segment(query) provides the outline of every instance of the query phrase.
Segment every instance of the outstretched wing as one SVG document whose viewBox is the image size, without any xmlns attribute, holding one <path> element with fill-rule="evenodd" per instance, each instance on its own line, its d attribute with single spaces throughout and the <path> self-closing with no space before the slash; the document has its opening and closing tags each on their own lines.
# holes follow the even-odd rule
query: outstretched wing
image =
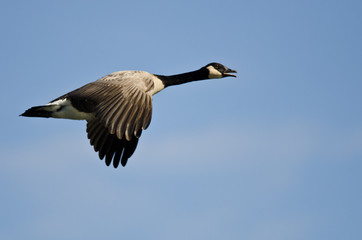
<svg viewBox="0 0 362 240">
<path fill-rule="evenodd" d="M 121 158 L 121 164 L 125 166 L 129 157 L 132 155 L 135 150 L 142 131 L 148 127 L 150 123 L 152 114 L 152 95 L 148 92 L 154 88 L 153 75 L 146 72 L 136 71 L 121 71 L 106 76 L 94 82 L 88 84 L 61 97 L 69 99 L 74 107 L 81 111 L 94 114 L 94 119 L 88 120 L 87 127 L 88 137 L 95 150 L 99 153 L 100 160 L 106 157 L 106 164 L 110 165 L 113 157 L 113 167 L 117 167 Z"/>
<path fill-rule="evenodd" d="M 88 137 L 90 140 L 90 144 L 94 146 L 94 150 L 99 153 L 99 158 L 102 159 L 105 157 L 105 162 L 108 167 L 111 163 L 113 158 L 113 165 L 116 169 L 121 161 L 122 166 L 125 166 L 128 160 L 134 152 L 137 146 L 138 141 L 138 137 L 135 137 L 129 141 L 125 139 L 120 139 L 114 134 L 110 134 L 107 128 L 102 125 L 97 119 L 95 119 L 87 122 L 87 129 Z"/>
</svg>

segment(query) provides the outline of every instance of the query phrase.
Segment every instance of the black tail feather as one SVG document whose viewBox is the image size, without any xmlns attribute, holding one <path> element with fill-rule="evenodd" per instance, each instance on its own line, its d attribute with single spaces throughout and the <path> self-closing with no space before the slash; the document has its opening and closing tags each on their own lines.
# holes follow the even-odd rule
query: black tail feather
<svg viewBox="0 0 362 240">
<path fill-rule="evenodd" d="M 32 117 L 42 117 L 47 118 L 51 117 L 52 113 L 53 112 L 48 109 L 49 107 L 47 106 L 36 106 L 27 110 L 19 116 Z"/>
</svg>

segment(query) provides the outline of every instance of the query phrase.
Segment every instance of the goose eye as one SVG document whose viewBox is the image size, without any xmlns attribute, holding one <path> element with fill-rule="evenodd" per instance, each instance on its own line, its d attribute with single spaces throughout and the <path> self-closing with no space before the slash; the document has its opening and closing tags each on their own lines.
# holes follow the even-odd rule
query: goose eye
<svg viewBox="0 0 362 240">
<path fill-rule="evenodd" d="M 220 65 L 218 64 L 216 64 L 214 65 L 215 69 L 220 70 Z"/>
</svg>

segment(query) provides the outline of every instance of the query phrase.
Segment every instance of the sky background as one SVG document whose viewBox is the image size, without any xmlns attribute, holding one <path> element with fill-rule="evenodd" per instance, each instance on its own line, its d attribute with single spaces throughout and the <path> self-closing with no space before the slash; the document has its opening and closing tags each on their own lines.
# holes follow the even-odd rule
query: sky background
<svg viewBox="0 0 362 240">
<path fill-rule="evenodd" d="M 172 1 L 15 1 L 0 1 L 1 52 L 0 56 L 1 98 L 0 239 L 222 239 L 279 240 L 362 239 L 362 19 L 362 1 L 281 1 L 216 1 L 212 0 Z M 238 71 L 238 77 L 196 82 L 169 88 L 153 97 L 153 118 L 149 128 L 144 131 L 136 151 L 125 168 L 106 167 L 93 150 L 86 136 L 85 122 L 54 119 L 24 118 L 17 116 L 29 107 L 44 104 L 67 92 L 110 73 L 121 70 L 140 70 L 167 75 L 195 70 L 213 61 L 219 62 Z"/>
</svg>

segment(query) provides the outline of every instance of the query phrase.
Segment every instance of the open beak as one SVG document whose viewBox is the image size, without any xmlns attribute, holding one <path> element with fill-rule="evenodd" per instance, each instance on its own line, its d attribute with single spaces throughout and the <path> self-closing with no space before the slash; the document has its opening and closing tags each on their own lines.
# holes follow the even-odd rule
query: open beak
<svg viewBox="0 0 362 240">
<path fill-rule="evenodd" d="M 235 75 L 230 73 L 237 73 L 237 71 L 235 70 L 229 69 L 227 69 L 225 70 L 223 75 L 225 76 L 238 77 Z"/>
</svg>

